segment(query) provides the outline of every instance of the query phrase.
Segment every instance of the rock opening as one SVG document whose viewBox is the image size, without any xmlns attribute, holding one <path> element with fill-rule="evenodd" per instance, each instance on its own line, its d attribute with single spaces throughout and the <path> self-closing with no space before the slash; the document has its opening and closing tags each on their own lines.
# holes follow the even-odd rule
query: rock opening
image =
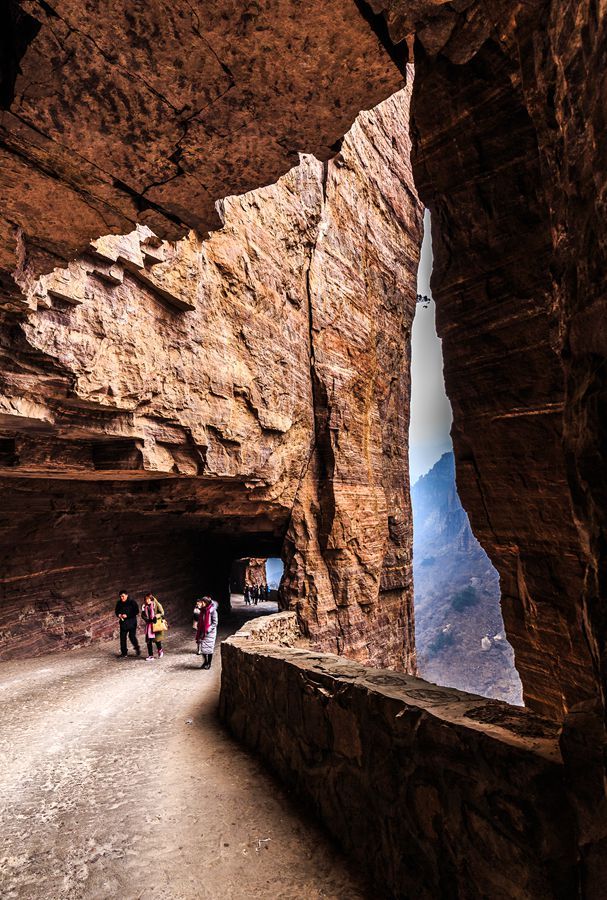
<svg viewBox="0 0 607 900">
<path fill-rule="evenodd" d="M 412 329 L 410 450 L 411 488 L 413 523 L 413 568 L 417 657 L 420 675 L 432 682 L 517 704 L 522 703 L 521 684 L 515 666 L 514 655 L 505 633 L 500 603 L 501 597 L 498 573 L 472 532 L 468 517 L 459 499 L 450 433 L 453 415 L 444 387 L 442 345 L 435 330 L 435 306 L 430 285 L 432 262 L 430 214 L 426 209 L 417 286 L 417 307 Z"/>
</svg>

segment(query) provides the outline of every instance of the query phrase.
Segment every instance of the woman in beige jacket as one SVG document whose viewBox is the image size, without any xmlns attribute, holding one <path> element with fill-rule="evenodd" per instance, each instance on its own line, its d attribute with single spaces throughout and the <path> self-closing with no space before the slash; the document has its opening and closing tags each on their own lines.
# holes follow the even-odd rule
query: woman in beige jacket
<svg viewBox="0 0 607 900">
<path fill-rule="evenodd" d="M 162 643 L 166 633 L 164 629 L 158 631 L 158 623 L 165 624 L 164 614 L 164 610 L 161 604 L 153 594 L 147 593 L 145 597 L 141 612 L 142 618 L 145 624 L 145 635 L 148 651 L 147 661 L 153 660 L 153 646 L 155 642 L 158 652 L 158 658 L 162 658 L 164 654 Z"/>
</svg>

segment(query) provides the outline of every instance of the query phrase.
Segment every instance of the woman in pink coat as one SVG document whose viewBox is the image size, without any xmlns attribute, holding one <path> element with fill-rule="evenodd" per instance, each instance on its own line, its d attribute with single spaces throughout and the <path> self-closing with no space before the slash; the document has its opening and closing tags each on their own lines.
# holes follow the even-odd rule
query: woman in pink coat
<svg viewBox="0 0 607 900">
<path fill-rule="evenodd" d="M 196 637 L 200 651 L 203 656 L 203 660 L 202 669 L 210 669 L 217 635 L 218 620 L 217 607 L 217 603 L 209 597 L 204 597 L 198 625 Z"/>
</svg>

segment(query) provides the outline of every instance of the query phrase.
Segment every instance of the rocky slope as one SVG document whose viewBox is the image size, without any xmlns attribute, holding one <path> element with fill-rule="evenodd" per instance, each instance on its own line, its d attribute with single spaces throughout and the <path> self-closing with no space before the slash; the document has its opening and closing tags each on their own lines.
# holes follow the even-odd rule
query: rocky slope
<svg viewBox="0 0 607 900">
<path fill-rule="evenodd" d="M 307 156 L 275 185 L 222 201 L 218 209 L 224 226 L 204 240 L 194 235 L 176 243 L 162 243 L 144 226 L 126 236 L 101 238 L 67 268 L 43 276 L 27 291 L 27 310 L 0 324 L 0 472 L 4 503 L 0 526 L 0 644 L 4 655 L 47 648 L 82 642 L 112 629 L 113 595 L 124 584 L 135 592 L 154 588 L 178 617 L 200 591 L 211 591 L 229 605 L 229 572 L 233 558 L 279 556 L 286 539 L 285 603 L 297 609 L 304 629 L 322 646 L 401 667 L 413 667 L 411 560 L 407 479 L 408 337 L 414 308 L 421 208 L 412 186 L 407 131 L 410 88 L 361 116 L 330 164 Z"/>
<path fill-rule="evenodd" d="M 446 453 L 427 474 L 418 480 L 411 490 L 414 528 L 414 567 L 416 644 L 420 674 L 429 681 L 512 703 L 522 703 L 520 680 L 515 668 L 513 651 L 505 637 L 500 605 L 499 576 L 474 535 L 457 493 L 453 453 Z"/>
</svg>

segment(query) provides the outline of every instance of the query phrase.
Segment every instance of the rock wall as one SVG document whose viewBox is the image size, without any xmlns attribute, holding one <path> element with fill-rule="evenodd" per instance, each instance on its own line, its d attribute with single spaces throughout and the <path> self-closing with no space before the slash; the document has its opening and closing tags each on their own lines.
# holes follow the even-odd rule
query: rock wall
<svg viewBox="0 0 607 900">
<path fill-rule="evenodd" d="M 576 783 L 586 892 L 599 897 L 604 889 L 607 830 L 605 775 L 607 668 L 605 602 L 607 492 L 605 486 L 605 307 L 606 281 L 605 198 L 607 178 L 604 119 L 606 80 L 607 11 L 603 5 L 580 0 L 438 4 L 431 0 L 370 0 L 369 6 L 384 20 L 394 48 L 408 45 L 415 53 L 416 85 L 412 108 L 415 183 L 432 212 L 435 267 L 432 287 L 445 362 L 445 378 L 454 413 L 453 437 L 460 495 L 476 533 L 500 573 L 505 625 L 515 653 L 527 703 L 564 723 L 562 745 L 569 774 Z"/>
<path fill-rule="evenodd" d="M 94 532 L 94 519 L 82 524 L 81 503 L 111 514 L 113 525 L 98 528 L 98 558 L 122 557 L 137 527 L 142 534 L 198 535 L 193 572 L 176 571 L 172 586 L 152 559 L 148 586 L 164 597 L 150 581 L 156 571 L 167 598 L 186 592 L 185 606 L 202 590 L 210 591 L 229 609 L 229 573 L 233 558 L 278 556 L 284 540 L 287 566 L 282 604 L 297 609 L 303 628 L 323 647 L 404 667 L 414 666 L 407 468 L 408 340 L 414 307 L 421 208 L 412 186 L 407 133 L 410 86 L 371 113 L 363 113 L 333 162 L 323 163 L 309 156 L 273 186 L 222 201 L 218 208 L 224 226 L 204 240 L 194 235 L 174 244 L 162 242 L 144 225 L 128 235 L 98 239 L 68 268 L 45 274 L 27 290 L 27 311 L 5 317 L 0 327 L 0 474 L 12 514 L 0 521 L 0 549 L 23 588 L 14 594 L 0 574 L 6 620 L 17 619 L 24 602 L 52 617 L 83 588 L 76 568 L 56 586 L 55 556 L 70 558 L 70 547 L 42 541 L 36 551 L 36 570 L 47 581 L 40 592 L 30 584 L 27 554 L 15 553 L 32 535 L 28 510 L 33 490 L 40 495 L 42 507 L 62 514 L 68 533 Z M 92 577 L 81 624 L 81 639 L 90 629 L 90 617 L 105 608 L 128 573 L 120 569 L 107 572 L 107 589 Z M 156 537 L 149 544 L 150 555 L 158 551 Z"/>
<path fill-rule="evenodd" d="M 281 647 L 271 642 L 271 617 L 267 617 L 265 634 L 238 634 L 222 643 L 221 717 L 235 736 L 253 750 L 313 808 L 368 879 L 374 896 L 428 898 L 446 897 L 475 898 L 570 898 L 578 895 L 579 875 L 571 812 L 557 740 L 558 727 L 522 709 L 434 685 L 410 676 L 364 667 L 351 660 L 302 648 Z"/>
<path fill-rule="evenodd" d="M 0 607 L 0 659 L 40 654 L 102 640 L 118 633 L 114 609 L 120 591 L 125 588 L 139 605 L 150 589 L 161 598 L 170 625 L 188 623 L 196 591 L 204 577 L 199 533 L 183 522 L 141 515 L 141 498 L 136 491 L 102 490 L 89 483 L 25 479 L 17 484 L 1 478 L 2 508 L 0 527 L 2 546 L 2 565 Z"/>
<path fill-rule="evenodd" d="M 394 97 L 380 107 L 390 116 L 382 123 L 374 114 L 362 113 L 326 173 L 324 206 L 308 279 L 312 349 L 311 368 L 315 415 L 315 453 L 302 481 L 287 536 L 284 590 L 297 599 L 296 606 L 306 629 L 321 648 L 350 654 L 355 647 L 357 657 L 372 662 L 389 659 L 399 668 L 414 670 L 415 664 L 411 581 L 411 520 L 408 468 L 408 435 L 410 336 L 415 299 L 413 292 L 419 257 L 421 214 L 409 167 L 408 104 L 398 105 L 398 121 L 394 120 Z M 386 313 L 378 317 L 375 297 L 383 296 Z M 355 175 L 362 159 L 366 159 L 364 181 Z M 387 166 L 394 174 L 391 184 L 386 183 L 383 172 Z M 416 237 L 402 241 L 403 232 Z"/>
<path fill-rule="evenodd" d="M 421 83 L 428 96 L 416 115 L 415 126 L 419 135 L 418 178 L 440 226 L 436 233 L 433 291 L 437 290 L 437 327 L 443 339 L 445 382 L 454 411 L 453 434 L 460 494 L 478 537 L 500 571 L 504 620 L 515 651 L 527 702 L 557 717 L 596 689 L 578 602 L 584 581 L 584 551 L 576 528 L 563 450 L 564 373 L 559 358 L 556 311 L 550 296 L 552 251 L 548 210 L 542 184 L 536 134 L 507 58 L 489 41 L 465 67 L 444 59 L 420 61 Z M 458 153 L 443 157 L 444 114 L 456 107 L 468 115 L 449 136 Z M 492 115 L 486 114 L 490 93 Z M 508 133 L 508 141 L 495 136 Z M 492 102 L 497 91 L 501 102 Z"/>
<path fill-rule="evenodd" d="M 606 250 L 604 201 L 607 181 L 604 116 L 607 70 L 603 62 L 607 37 L 607 12 L 604 5 L 573 0 L 536 0 L 530 3 L 466 3 L 458 10 L 428 2 L 414 4 L 417 23 L 411 22 L 409 3 L 379 1 L 397 43 L 416 31 L 416 89 L 413 102 L 414 170 L 421 196 L 432 211 L 435 272 L 432 286 L 445 361 L 445 378 L 454 413 L 453 436 L 460 494 L 476 533 L 500 572 L 504 617 L 529 705 L 564 722 L 562 746 L 570 776 L 576 783 L 586 892 L 599 897 L 604 890 L 607 805 L 605 801 L 606 695 L 605 542 L 607 509 L 604 466 Z"/>
<path fill-rule="evenodd" d="M 238 631 L 238 640 L 268 643 L 278 646 L 287 647 L 292 647 L 298 644 L 307 645 L 307 641 L 302 637 L 295 613 L 285 611 L 271 615 L 261 616 L 251 620 Z"/>
<path fill-rule="evenodd" d="M 231 574 L 231 587 L 233 592 L 238 593 L 243 593 L 245 585 L 258 586 L 265 588 L 267 586 L 266 567 L 266 559 L 248 558 L 235 561 Z"/>
</svg>

